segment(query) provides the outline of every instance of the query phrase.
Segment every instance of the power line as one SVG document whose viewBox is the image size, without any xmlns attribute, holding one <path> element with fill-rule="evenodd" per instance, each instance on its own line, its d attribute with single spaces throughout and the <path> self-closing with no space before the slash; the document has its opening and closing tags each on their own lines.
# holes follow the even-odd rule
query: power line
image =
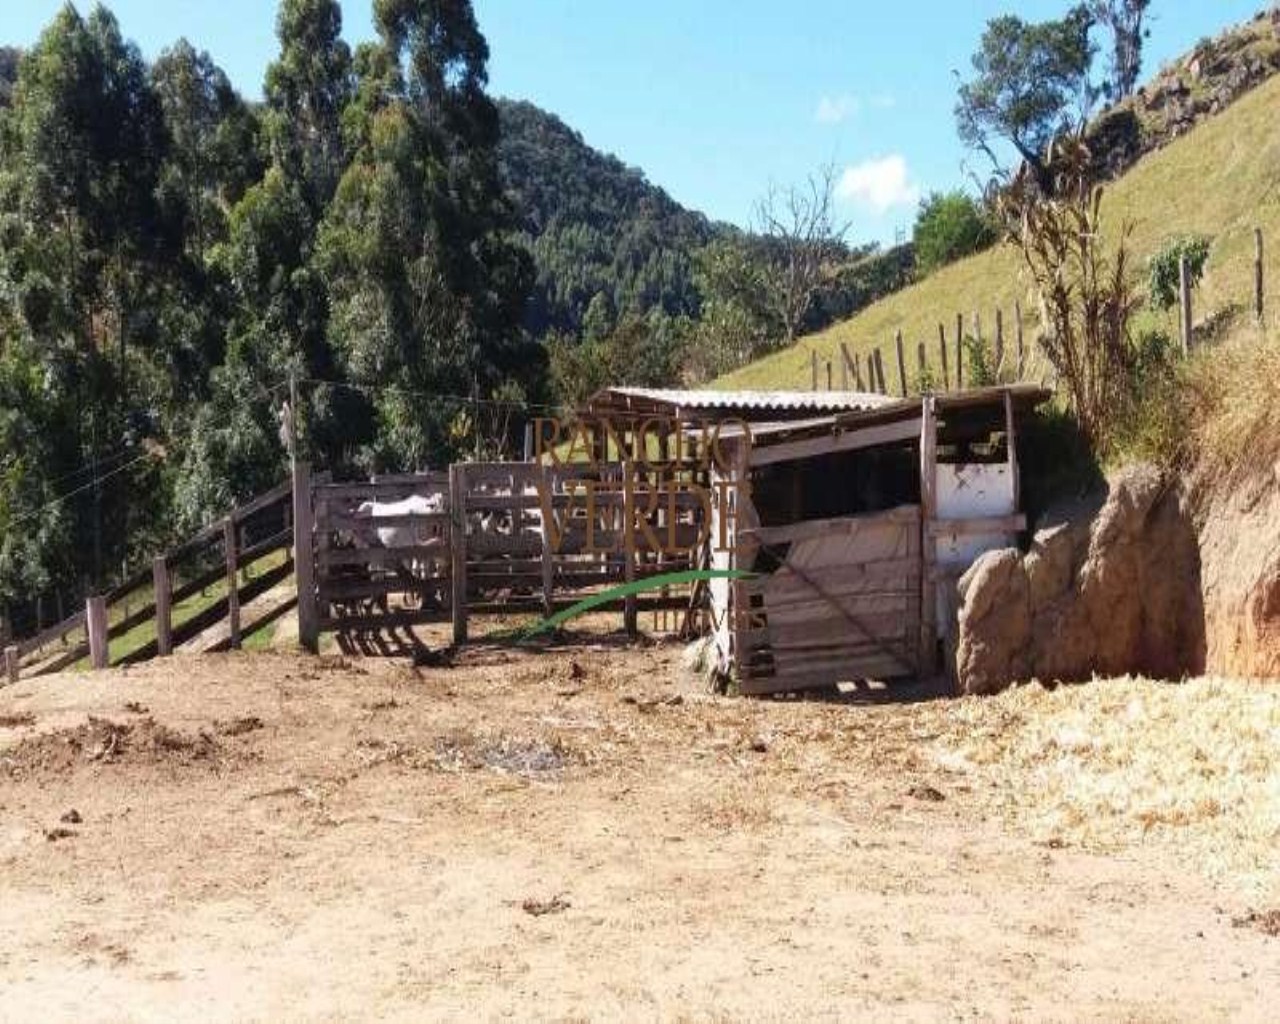
<svg viewBox="0 0 1280 1024">
<path fill-rule="evenodd" d="M 397 393 L 410 397 L 444 401 L 464 406 L 487 406 L 517 410 L 525 410 L 545 412 L 558 412 L 558 407 L 512 399 L 496 399 L 406 388 L 396 384 L 376 385 L 324 380 L 315 378 L 300 378 L 300 383 L 323 386 L 335 389 L 346 390 L 364 394 Z"/>
</svg>

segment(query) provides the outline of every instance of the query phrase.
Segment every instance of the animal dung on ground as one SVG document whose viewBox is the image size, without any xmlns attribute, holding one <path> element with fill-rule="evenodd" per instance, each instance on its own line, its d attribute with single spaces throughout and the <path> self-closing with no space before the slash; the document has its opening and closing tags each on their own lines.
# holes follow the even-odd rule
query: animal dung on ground
<svg viewBox="0 0 1280 1024">
<path fill-rule="evenodd" d="M 547 915 L 560 913 L 570 908 L 571 903 L 560 895 L 556 895 L 548 900 L 541 900 L 531 897 L 524 900 L 521 905 L 524 912 L 532 916 L 538 917 Z"/>
</svg>

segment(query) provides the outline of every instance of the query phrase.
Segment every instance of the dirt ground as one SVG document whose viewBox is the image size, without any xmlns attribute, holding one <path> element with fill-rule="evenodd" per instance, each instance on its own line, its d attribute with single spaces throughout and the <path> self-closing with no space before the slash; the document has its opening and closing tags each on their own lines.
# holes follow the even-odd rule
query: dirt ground
<svg viewBox="0 0 1280 1024">
<path fill-rule="evenodd" d="M 1032 685 L 992 698 L 879 705 L 873 693 L 826 700 L 750 701 L 707 696 L 676 645 L 588 637 L 547 651 L 473 646 L 449 664 L 277 653 L 185 656 L 124 671 L 23 681 L 0 694 L 0 1020 L 224 1020 L 494 1018 L 764 1019 L 797 1018 L 1273 1019 L 1280 996 L 1280 794 L 1273 765 L 1280 734 L 1280 691 L 1249 683 L 1115 681 L 1049 691 Z"/>
</svg>

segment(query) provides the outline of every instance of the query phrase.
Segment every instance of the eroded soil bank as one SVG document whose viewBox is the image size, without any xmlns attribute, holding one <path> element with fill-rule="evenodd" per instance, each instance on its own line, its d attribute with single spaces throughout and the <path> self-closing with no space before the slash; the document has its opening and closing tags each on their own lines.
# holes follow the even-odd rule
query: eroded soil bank
<svg viewBox="0 0 1280 1024">
<path fill-rule="evenodd" d="M 1254 678 L 1280 675 L 1280 489 L 1270 475 L 1224 497 L 1143 464 L 1116 473 L 1097 505 L 1062 516 L 1046 515 L 1025 554 L 1012 549 L 982 555 L 961 581 L 956 673 L 962 693 L 992 693 L 1020 680 L 1071 681 L 1128 673 L 1171 679 L 1206 674 Z"/>
</svg>

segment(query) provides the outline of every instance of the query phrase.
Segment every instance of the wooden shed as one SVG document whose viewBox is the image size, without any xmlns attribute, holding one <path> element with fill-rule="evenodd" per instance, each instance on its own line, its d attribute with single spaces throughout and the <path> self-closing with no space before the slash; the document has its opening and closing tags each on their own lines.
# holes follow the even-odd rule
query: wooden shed
<svg viewBox="0 0 1280 1024">
<path fill-rule="evenodd" d="M 932 677 L 953 659 L 956 581 L 981 552 L 1013 544 L 1026 525 L 1021 509 L 1016 439 L 1018 419 L 1049 396 L 1042 387 L 1019 384 L 897 400 L 871 395 L 867 407 L 800 418 L 751 421 L 721 428 L 721 442 L 730 453 L 728 467 L 711 467 L 712 477 L 729 475 L 714 491 L 712 536 L 726 539 L 712 547 L 711 564 L 716 568 L 749 570 L 752 578 L 711 582 L 711 618 L 719 670 L 734 677 L 742 693 L 761 694 L 867 680 Z"/>
</svg>

